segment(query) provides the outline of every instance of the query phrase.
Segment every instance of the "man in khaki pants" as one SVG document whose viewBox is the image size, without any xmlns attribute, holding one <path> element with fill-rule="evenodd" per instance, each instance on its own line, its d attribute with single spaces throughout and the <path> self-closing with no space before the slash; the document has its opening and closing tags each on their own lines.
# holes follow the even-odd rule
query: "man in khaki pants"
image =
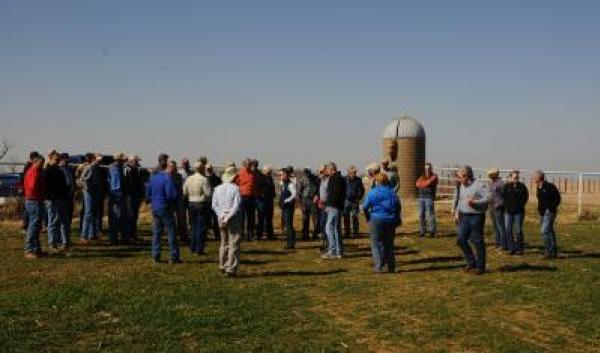
<svg viewBox="0 0 600 353">
<path fill-rule="evenodd" d="M 214 189 L 212 199 L 212 207 L 217 216 L 221 235 L 221 243 L 219 251 L 219 269 L 227 276 L 235 276 L 239 266 L 241 231 L 241 218 L 239 212 L 240 202 L 241 198 L 239 188 L 234 182 L 238 171 L 234 164 L 227 167 L 222 176 L 223 183 Z"/>
</svg>

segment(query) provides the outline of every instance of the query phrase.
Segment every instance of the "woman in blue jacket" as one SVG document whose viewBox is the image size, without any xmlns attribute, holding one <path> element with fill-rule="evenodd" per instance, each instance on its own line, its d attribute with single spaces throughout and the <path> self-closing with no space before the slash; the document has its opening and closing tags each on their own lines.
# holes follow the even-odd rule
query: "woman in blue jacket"
<svg viewBox="0 0 600 353">
<path fill-rule="evenodd" d="M 376 182 L 376 186 L 368 193 L 363 205 L 363 210 L 370 227 L 371 235 L 372 252 L 375 273 L 382 273 L 386 265 L 390 273 L 395 272 L 396 263 L 394 253 L 394 240 L 395 230 L 397 226 L 401 225 L 401 216 L 400 218 L 401 205 L 398 197 L 394 191 L 390 186 L 390 181 L 385 173 L 379 173 L 375 178 Z"/>
</svg>

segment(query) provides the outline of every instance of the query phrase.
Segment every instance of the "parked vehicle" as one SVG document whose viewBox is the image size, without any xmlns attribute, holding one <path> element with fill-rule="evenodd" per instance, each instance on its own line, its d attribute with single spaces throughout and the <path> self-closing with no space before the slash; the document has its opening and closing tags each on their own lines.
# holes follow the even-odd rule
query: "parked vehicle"
<svg viewBox="0 0 600 353">
<path fill-rule="evenodd" d="M 22 196 L 23 192 L 23 173 L 7 173 L 5 174 L 0 174 L 0 197 L 18 197 Z"/>
</svg>

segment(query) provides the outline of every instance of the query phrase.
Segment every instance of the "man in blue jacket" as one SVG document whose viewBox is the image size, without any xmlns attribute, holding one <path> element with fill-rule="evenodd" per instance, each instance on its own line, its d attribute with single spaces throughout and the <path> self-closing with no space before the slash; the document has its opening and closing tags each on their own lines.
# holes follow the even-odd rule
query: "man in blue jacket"
<svg viewBox="0 0 600 353">
<path fill-rule="evenodd" d="M 127 225 L 128 219 L 128 214 L 126 204 L 126 181 L 125 181 L 123 168 L 126 158 L 123 153 L 118 153 L 114 155 L 114 163 L 110 166 L 108 179 L 109 185 L 109 237 L 111 246 L 119 244 L 118 235 L 121 234 L 121 243 L 126 244 L 129 242 L 129 234 Z"/>
<path fill-rule="evenodd" d="M 175 231 L 174 208 L 179 196 L 178 191 L 172 177 L 170 176 L 173 172 L 173 165 L 169 164 L 165 171 L 159 171 L 154 174 L 150 180 L 146 194 L 147 202 L 151 204 L 153 220 L 152 256 L 154 263 L 160 263 L 161 249 L 161 239 L 163 231 L 166 227 L 170 252 L 170 264 L 180 263 L 179 250 Z"/>
</svg>

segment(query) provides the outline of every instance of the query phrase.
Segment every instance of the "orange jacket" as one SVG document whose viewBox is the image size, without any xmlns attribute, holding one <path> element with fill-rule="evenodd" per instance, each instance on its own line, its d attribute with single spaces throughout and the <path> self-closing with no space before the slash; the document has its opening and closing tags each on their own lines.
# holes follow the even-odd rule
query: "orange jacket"
<svg viewBox="0 0 600 353">
<path fill-rule="evenodd" d="M 257 176 L 251 171 L 247 168 L 242 168 L 239 172 L 236 179 L 236 183 L 239 187 L 241 196 L 256 196 L 258 189 L 258 183 Z"/>
<path fill-rule="evenodd" d="M 438 177 L 436 174 L 432 174 L 428 179 L 424 175 L 420 177 L 419 178 L 416 183 L 416 187 L 420 189 L 425 188 L 432 186 L 436 186 L 438 182 Z"/>
</svg>

